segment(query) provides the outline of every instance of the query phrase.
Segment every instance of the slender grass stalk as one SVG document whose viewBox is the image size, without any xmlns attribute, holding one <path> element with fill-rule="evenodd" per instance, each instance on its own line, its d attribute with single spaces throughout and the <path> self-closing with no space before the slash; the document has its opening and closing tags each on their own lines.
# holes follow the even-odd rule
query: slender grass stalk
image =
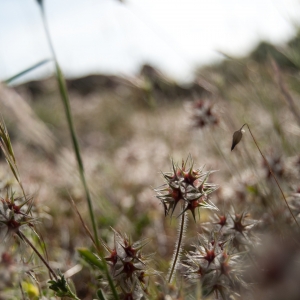
<svg viewBox="0 0 300 300">
<path fill-rule="evenodd" d="M 100 257 L 101 259 L 104 263 L 103 262 L 104 269 L 109 285 L 111 289 L 111 291 L 113 295 L 114 299 L 119 300 L 119 297 L 115 286 L 113 282 L 112 278 L 109 273 L 108 266 L 105 259 L 103 254 L 101 253 L 103 252 L 99 252 Z"/>
<path fill-rule="evenodd" d="M 182 241 L 184 236 L 186 225 L 187 217 L 187 213 L 183 211 L 185 208 L 183 204 L 182 211 L 181 219 L 180 221 L 178 234 L 177 241 L 175 247 L 174 253 L 172 258 L 171 265 L 169 269 L 168 278 L 168 283 L 171 283 L 173 277 L 176 270 L 178 264 L 178 260 L 180 256 L 182 249 Z"/>
<path fill-rule="evenodd" d="M 69 193 L 70 201 L 71 205 L 72 205 L 76 212 L 85 231 L 90 238 L 94 245 L 96 249 L 97 247 L 97 246 L 93 236 L 92 235 L 88 227 L 85 223 L 81 215 L 78 210 L 76 205 L 74 201 L 70 195 Z"/>
<path fill-rule="evenodd" d="M 20 238 L 28 244 L 38 256 L 42 261 L 49 271 L 52 276 L 54 277 L 55 281 L 59 282 L 59 279 L 52 268 L 50 266 L 48 263 L 39 252 L 36 248 L 24 234 L 20 231 L 18 231 L 17 234 Z M 80 300 L 77 296 L 77 295 L 72 292 L 68 285 L 67 286 L 67 291 L 65 292 L 69 293 L 67 295 L 73 299 Z"/>
<path fill-rule="evenodd" d="M 50 59 L 45 59 L 28 68 L 9 78 L 5 80 L 4 81 L 5 84 L 8 84 L 22 76 L 35 69 L 51 61 Z"/>
<path fill-rule="evenodd" d="M 105 258 L 102 252 L 103 251 L 98 251 L 100 257 L 102 262 L 103 262 L 103 265 L 106 276 L 112 292 L 114 296 L 114 299 L 119 299 L 119 297 L 112 279 L 109 273 L 109 272 Z M 88 227 L 85 223 L 79 211 L 78 210 L 76 205 L 73 199 L 70 196 L 70 201 L 76 212 L 87 234 L 88 235 L 95 246 L 97 249 L 97 246 L 93 237 Z"/>
<path fill-rule="evenodd" d="M 223 161 L 226 165 L 228 169 L 232 176 L 234 173 L 234 172 L 232 168 L 229 164 L 228 161 L 225 156 L 214 135 L 213 130 L 211 133 L 211 136 L 217 150 L 222 157 L 223 159 Z M 234 164 L 233 166 L 235 170 L 238 174 L 241 179 L 241 175 L 238 169 Z"/>
<path fill-rule="evenodd" d="M 45 13 L 43 3 L 42 1 L 38 1 L 39 5 L 41 9 L 42 18 L 45 32 L 50 49 L 54 60 L 56 71 L 56 76 L 59 87 L 60 92 L 62 101 L 64 106 L 65 113 L 70 132 L 74 150 L 76 158 L 78 165 L 80 176 L 85 192 L 86 197 L 88 205 L 89 213 L 93 228 L 94 238 L 98 251 L 100 251 L 100 246 L 94 214 L 91 197 L 86 180 L 84 170 L 80 149 L 77 137 L 75 130 L 74 125 L 70 104 L 69 97 L 64 76 L 59 66 L 54 49 L 51 39 L 48 27 Z"/>
<path fill-rule="evenodd" d="M 19 232 L 18 230 L 17 235 L 29 245 L 42 261 L 49 271 L 53 276 L 55 279 L 56 280 L 58 279 L 57 276 L 46 260 L 43 257 L 35 247 L 24 234 L 20 231 Z"/>
<path fill-rule="evenodd" d="M 84 168 L 81 156 L 80 149 L 77 137 L 74 126 L 68 93 L 65 80 L 62 72 L 59 66 L 54 49 L 51 39 L 44 10 L 43 1 L 38 1 L 41 11 L 43 23 L 44 28 L 47 39 L 54 61 L 56 70 L 56 76 L 58 83 L 61 96 L 63 103 L 68 124 L 75 153 L 80 175 L 81 180 L 84 187 L 85 192 L 89 210 L 90 217 L 92 224 L 94 236 L 92 240 L 95 244 L 98 252 L 103 262 L 104 270 L 114 297 L 114 299 L 119 299 L 115 286 L 109 273 L 108 267 L 106 261 L 102 252 L 100 246 L 94 214 L 91 197 L 85 177 Z"/>
<path fill-rule="evenodd" d="M 19 280 L 19 285 L 21 292 L 22 296 L 22 300 L 26 300 L 24 292 L 22 286 L 21 282 Z"/>
<path fill-rule="evenodd" d="M 299 224 L 296 219 L 289 205 L 285 196 L 273 171 L 267 160 L 259 147 L 257 142 L 248 124 L 246 122 L 241 128 L 239 131 L 242 132 L 243 127 L 246 126 L 247 126 L 249 131 L 256 146 L 264 160 L 269 170 L 269 171 L 274 179 L 278 187 L 285 202 L 287 207 L 288 207 L 290 213 L 298 227 L 300 228 Z"/>
</svg>

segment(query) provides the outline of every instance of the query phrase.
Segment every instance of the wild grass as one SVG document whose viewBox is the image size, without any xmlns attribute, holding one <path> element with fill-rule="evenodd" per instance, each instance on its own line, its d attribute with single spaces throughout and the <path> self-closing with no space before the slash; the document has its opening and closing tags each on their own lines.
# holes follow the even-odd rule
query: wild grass
<svg viewBox="0 0 300 300">
<path fill-rule="evenodd" d="M 199 70 L 198 81 L 203 84 L 202 88 L 184 90 L 157 74 L 144 74 L 136 79 L 117 79 L 112 88 L 102 85 L 83 97 L 77 88 L 69 88 L 58 66 L 57 73 L 60 90 L 52 77 L 37 84 L 39 89 L 34 90 L 30 84 L 17 87 L 0 86 L 0 93 L 2 117 L 0 135 L 3 154 L 0 164 L 1 202 L 1 225 L 0 299 L 54 299 L 58 298 L 91 299 L 299 299 L 298 278 L 300 272 L 299 230 L 298 226 L 300 209 L 299 185 L 300 169 L 298 113 L 299 84 L 298 67 L 290 61 L 291 46 L 298 43 L 291 43 L 277 56 L 269 49 L 277 67 L 261 48 L 248 57 L 241 59 L 229 59 L 218 65 Z M 252 131 L 245 131 L 239 145 L 231 152 L 232 134 L 246 122 Z M 26 103 L 29 108 L 22 115 L 6 101 L 8 97 Z M 88 184 L 92 207 L 86 204 Z M 95 226 L 90 226 L 91 208 Z M 64 99 L 63 106 L 58 100 L 60 92 Z M 187 215 L 191 221 L 185 225 Z M 70 118 L 72 135 L 70 140 Z"/>
</svg>

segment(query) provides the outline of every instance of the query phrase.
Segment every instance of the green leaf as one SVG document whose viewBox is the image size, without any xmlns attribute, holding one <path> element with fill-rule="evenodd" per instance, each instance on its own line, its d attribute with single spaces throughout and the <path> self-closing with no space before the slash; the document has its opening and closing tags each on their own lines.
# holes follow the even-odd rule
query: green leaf
<svg viewBox="0 0 300 300">
<path fill-rule="evenodd" d="M 99 289 L 97 292 L 97 296 L 99 300 L 107 300 L 106 296 L 105 295 L 102 290 L 103 289 Z"/>
<path fill-rule="evenodd" d="M 84 260 L 90 264 L 90 265 L 95 266 L 99 269 L 103 271 L 104 269 L 103 263 L 101 261 L 98 256 L 97 256 L 92 252 L 89 249 L 85 248 L 80 248 L 76 250 L 78 251 L 78 252 Z"/>
<path fill-rule="evenodd" d="M 30 67 L 11 77 L 5 80 L 4 83 L 7 84 L 11 83 L 11 82 L 20 77 L 33 70 L 50 61 L 52 60 L 49 59 L 45 59 Z"/>
<path fill-rule="evenodd" d="M 58 297 L 68 297 L 72 299 L 79 300 L 80 300 L 72 291 L 70 287 L 63 274 L 59 271 L 59 275 L 56 280 L 50 280 L 49 279 L 48 284 L 50 284 L 49 289 L 53 290 Z"/>
</svg>

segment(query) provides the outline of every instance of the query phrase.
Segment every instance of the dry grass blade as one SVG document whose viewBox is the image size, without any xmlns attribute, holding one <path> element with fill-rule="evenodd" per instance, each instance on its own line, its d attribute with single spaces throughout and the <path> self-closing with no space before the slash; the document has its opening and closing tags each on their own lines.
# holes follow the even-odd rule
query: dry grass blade
<svg viewBox="0 0 300 300">
<path fill-rule="evenodd" d="M 7 162 L 15 178 L 18 182 L 20 185 L 20 179 L 18 170 L 12 146 L 8 132 L 4 122 L 3 120 L 4 119 L 0 120 L 0 146 Z"/>
<path fill-rule="evenodd" d="M 70 202 L 75 210 L 80 220 L 82 225 L 83 225 L 83 227 L 88 235 L 92 241 L 95 247 L 96 249 L 97 247 L 97 246 L 93 237 L 89 229 L 85 223 L 80 213 L 79 212 L 77 207 L 74 201 L 70 195 L 69 194 L 69 198 Z"/>
<path fill-rule="evenodd" d="M 21 189 L 25 200 L 26 202 L 27 197 L 21 181 L 20 178 L 19 173 L 16 162 L 15 157 L 10 139 L 7 129 L 4 122 L 3 117 L 0 121 L 0 146 L 7 162 L 11 170 Z"/>
<path fill-rule="evenodd" d="M 14 90 L 4 86 L 0 84 L 0 96 L 1 106 L 3 105 L 4 112 L 16 125 L 20 134 L 24 138 L 31 144 L 40 148 L 47 154 L 53 154 L 56 148 L 54 136 L 45 123 L 40 120 L 32 108 L 24 98 Z"/>
<path fill-rule="evenodd" d="M 272 59 L 271 61 L 273 69 L 274 69 L 276 80 L 279 86 L 281 92 L 285 99 L 288 104 L 290 110 L 294 116 L 299 126 L 300 126 L 300 114 L 291 95 L 287 89 L 283 81 L 280 71 L 279 67 L 276 62 Z"/>
<path fill-rule="evenodd" d="M 73 118 L 70 105 L 69 96 L 65 78 L 62 72 L 58 63 L 52 42 L 46 18 L 46 15 L 44 10 L 43 1 L 37 1 L 40 5 L 42 17 L 43 24 L 46 36 L 55 64 L 56 73 L 56 77 L 59 89 L 65 112 L 65 114 L 70 132 L 72 142 L 76 159 L 77 160 L 80 177 L 85 191 L 90 217 L 92 224 L 94 236 L 94 240 L 97 246 L 98 251 L 100 247 L 96 222 L 94 214 L 93 206 L 88 185 L 86 181 L 83 162 L 82 160 L 81 153 L 77 136 L 75 129 Z"/>
<path fill-rule="evenodd" d="M 13 161 L 14 164 L 16 162 L 12 146 L 8 132 L 4 122 L 3 118 L 1 118 L 0 123 L 0 136 L 1 140 L 7 154 L 8 157 L 9 155 L 9 159 Z"/>
</svg>

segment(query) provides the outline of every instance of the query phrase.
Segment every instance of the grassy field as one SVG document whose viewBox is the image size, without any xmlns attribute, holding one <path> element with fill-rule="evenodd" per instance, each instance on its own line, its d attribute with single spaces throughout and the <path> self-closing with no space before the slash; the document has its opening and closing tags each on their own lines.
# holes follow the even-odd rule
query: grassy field
<svg viewBox="0 0 300 300">
<path fill-rule="evenodd" d="M 300 299 L 297 280 L 300 272 L 299 220 L 300 178 L 299 36 L 281 49 L 263 43 L 246 58 L 228 58 L 220 64 L 199 69 L 194 83 L 183 87 L 146 65 L 138 78 L 121 78 L 110 76 L 92 76 L 87 78 L 67 81 L 72 114 L 84 164 L 86 181 L 90 192 L 100 246 L 94 245 L 91 218 L 72 145 L 68 126 L 55 77 L 14 87 L 0 86 L 2 125 L 6 124 L 14 153 L 13 158 L 5 139 L 5 128 L 0 135 L 2 147 L 6 152 L 1 158 L 1 226 L 0 299 L 56 299 L 59 295 L 68 300 L 64 287 L 74 293 L 68 298 L 79 299 L 166 299 Z M 231 152 L 233 134 L 245 124 L 243 138 Z M 13 173 L 14 168 L 4 158 L 14 160 L 20 177 Z M 58 269 L 68 278 L 68 285 L 62 282 Z M 116 295 L 107 281 L 110 277 L 115 287 Z M 36 252 L 50 265 L 50 270 Z M 21 209 L 16 207 L 29 200 Z M 54 280 L 49 290 L 49 278 Z M 110 275 L 106 274 L 104 261 Z M 85 227 L 91 230 L 91 237 Z"/>
</svg>

